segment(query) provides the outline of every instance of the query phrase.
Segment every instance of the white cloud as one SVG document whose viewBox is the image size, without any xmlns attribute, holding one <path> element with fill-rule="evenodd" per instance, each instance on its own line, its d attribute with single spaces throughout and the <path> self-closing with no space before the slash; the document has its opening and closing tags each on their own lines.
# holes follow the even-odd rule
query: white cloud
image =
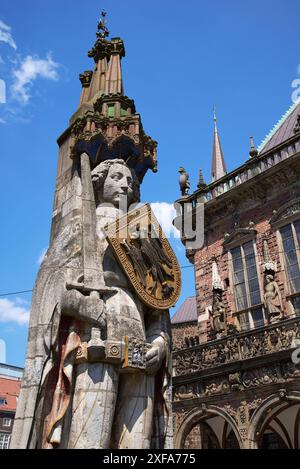
<svg viewBox="0 0 300 469">
<path fill-rule="evenodd" d="M 4 119 L 0 118 L 0 124 L 6 124 L 6 121 Z"/>
<path fill-rule="evenodd" d="M 13 97 L 24 104 L 28 103 L 30 96 L 30 90 L 35 80 L 40 77 L 51 80 L 58 80 L 59 76 L 58 75 L 57 70 L 60 65 L 52 60 L 51 56 L 49 54 L 45 59 L 41 59 L 37 56 L 33 56 L 29 55 L 24 58 L 19 67 L 19 68 L 13 71 L 14 82 L 13 83 L 11 89 Z"/>
<path fill-rule="evenodd" d="M 0 299 L 0 322 L 5 323 L 14 322 L 21 326 L 26 325 L 29 320 L 30 311 L 28 308 L 28 303 L 18 298 L 13 301 L 6 299 Z"/>
<path fill-rule="evenodd" d="M 0 79 L 0 104 L 2 104 L 6 103 L 6 84 L 4 80 Z"/>
<path fill-rule="evenodd" d="M 17 48 L 17 46 L 11 34 L 11 27 L 6 24 L 2 21 L 0 19 L 0 42 L 3 42 L 9 45 L 14 49 L 16 50 Z"/>
<path fill-rule="evenodd" d="M 19 305 L 26 306 L 30 306 L 30 302 L 27 300 L 25 300 L 21 298 L 17 297 L 14 302 L 16 305 L 21 306 Z"/>
<path fill-rule="evenodd" d="M 41 264 L 43 261 L 46 255 L 47 251 L 48 248 L 44 248 L 41 252 L 39 256 L 38 261 L 37 260 L 38 265 L 42 265 Z"/>
<path fill-rule="evenodd" d="M 0 363 L 6 363 L 6 344 L 4 340 L 2 339 L 0 339 Z"/>
<path fill-rule="evenodd" d="M 168 238 L 172 237 L 176 238 L 180 238 L 180 234 L 178 230 L 174 226 L 172 222 L 176 216 L 176 211 L 173 205 L 165 202 L 155 202 L 150 204 L 153 211 L 161 226 L 164 233 Z"/>
</svg>

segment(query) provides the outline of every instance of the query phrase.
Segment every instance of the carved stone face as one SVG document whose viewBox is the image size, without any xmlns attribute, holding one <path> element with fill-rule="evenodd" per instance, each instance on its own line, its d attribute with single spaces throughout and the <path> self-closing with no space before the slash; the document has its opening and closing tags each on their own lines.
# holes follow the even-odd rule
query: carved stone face
<svg viewBox="0 0 300 469">
<path fill-rule="evenodd" d="M 123 198 L 127 197 L 127 202 L 129 206 L 131 202 L 133 197 L 133 180 L 131 172 L 125 165 L 118 164 L 114 164 L 109 170 L 103 186 L 102 198 L 103 202 L 111 203 L 117 207 L 119 207 L 120 201 Z"/>
<path fill-rule="evenodd" d="M 274 278 L 273 277 L 272 275 L 267 275 L 266 278 L 266 283 L 268 284 L 272 282 Z"/>
</svg>

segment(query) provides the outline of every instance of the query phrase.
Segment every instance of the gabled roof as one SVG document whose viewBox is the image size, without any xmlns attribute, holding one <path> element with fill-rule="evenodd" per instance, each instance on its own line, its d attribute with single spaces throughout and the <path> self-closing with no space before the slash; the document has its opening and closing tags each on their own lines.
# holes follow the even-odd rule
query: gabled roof
<svg viewBox="0 0 300 469">
<path fill-rule="evenodd" d="M 198 317 L 197 318 L 196 297 L 189 297 L 191 298 L 187 298 L 184 302 L 171 319 L 171 321 L 172 325 L 182 323 L 188 322 L 197 321 Z"/>
<path fill-rule="evenodd" d="M 0 399 L 4 399 L 6 403 L 0 406 L 0 411 L 10 411 L 15 412 L 17 404 L 17 398 L 20 392 L 21 380 L 12 379 L 6 378 L 0 378 Z"/>
<path fill-rule="evenodd" d="M 294 129 L 297 123 L 297 118 L 300 113 L 300 100 L 297 100 L 288 110 L 281 118 L 266 137 L 258 148 L 259 154 L 264 153 L 282 143 L 290 138 L 294 136 Z"/>
</svg>

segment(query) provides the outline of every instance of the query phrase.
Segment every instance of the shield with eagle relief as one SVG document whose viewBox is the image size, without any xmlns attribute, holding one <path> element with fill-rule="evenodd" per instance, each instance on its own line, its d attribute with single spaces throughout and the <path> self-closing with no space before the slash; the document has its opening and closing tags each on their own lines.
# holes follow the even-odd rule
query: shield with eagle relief
<svg viewBox="0 0 300 469">
<path fill-rule="evenodd" d="M 163 231 L 150 206 L 146 204 L 127 213 L 112 223 L 105 226 L 104 231 L 107 239 L 120 265 L 127 277 L 132 287 L 143 303 L 152 308 L 157 309 L 167 309 L 175 305 L 179 297 L 181 289 L 181 271 L 176 257 Z"/>
</svg>

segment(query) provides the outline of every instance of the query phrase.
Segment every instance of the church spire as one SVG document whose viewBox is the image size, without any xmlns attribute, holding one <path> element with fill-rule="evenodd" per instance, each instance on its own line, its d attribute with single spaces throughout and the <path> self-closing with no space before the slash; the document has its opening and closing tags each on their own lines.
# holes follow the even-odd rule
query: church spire
<svg viewBox="0 0 300 469">
<path fill-rule="evenodd" d="M 214 107 L 214 141 L 213 145 L 212 166 L 212 182 L 213 182 L 219 179 L 225 175 L 227 171 L 223 153 L 218 132 L 217 125 L 216 110 Z"/>
</svg>

